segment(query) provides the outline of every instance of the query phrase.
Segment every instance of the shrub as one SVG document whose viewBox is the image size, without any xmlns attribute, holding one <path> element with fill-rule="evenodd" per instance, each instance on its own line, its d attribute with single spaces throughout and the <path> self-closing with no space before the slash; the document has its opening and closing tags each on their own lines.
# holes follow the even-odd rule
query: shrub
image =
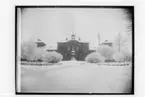
<svg viewBox="0 0 145 97">
<path fill-rule="evenodd" d="M 30 41 L 26 41 L 28 42 L 23 42 L 21 45 L 21 59 L 28 60 L 29 61 L 30 60 L 34 60 L 35 56 L 35 50 L 37 46 L 34 42 Z"/>
<path fill-rule="evenodd" d="M 25 59 L 21 58 L 21 61 L 27 61 L 27 59 Z"/>
<path fill-rule="evenodd" d="M 43 55 L 43 61 L 50 63 L 56 63 L 62 60 L 63 56 L 59 53 L 54 51 L 52 52 L 45 52 Z"/>
<path fill-rule="evenodd" d="M 105 57 L 106 60 L 112 60 L 114 52 L 114 50 L 110 47 L 106 45 L 102 45 L 98 47 L 97 48 L 96 52 L 100 53 L 103 57 Z"/>
<path fill-rule="evenodd" d="M 43 62 L 43 60 L 41 59 L 37 59 L 38 62 Z"/>
<path fill-rule="evenodd" d="M 106 61 L 105 60 L 105 58 L 97 52 L 94 52 L 86 56 L 85 61 L 91 63 L 98 63 Z"/>
<path fill-rule="evenodd" d="M 43 48 L 39 48 L 38 49 L 37 44 L 32 41 L 26 41 L 28 42 L 23 42 L 21 45 L 21 59 L 24 59 L 21 61 L 25 60 L 30 61 L 42 61 L 42 56 L 44 52 L 44 49 Z"/>
<path fill-rule="evenodd" d="M 122 52 L 118 52 L 113 55 L 113 58 L 118 62 L 131 62 L 132 60 L 132 58 L 131 53 L 130 53 L 126 51 L 120 51 Z"/>
<path fill-rule="evenodd" d="M 115 62 L 117 61 L 113 58 L 111 59 L 105 59 L 105 62 Z"/>
<path fill-rule="evenodd" d="M 132 56 L 131 52 L 127 51 L 123 51 L 124 61 L 127 62 L 131 62 L 132 60 Z"/>
<path fill-rule="evenodd" d="M 43 60 L 43 54 L 47 52 L 43 51 L 45 50 L 41 48 L 36 48 L 35 50 L 35 54 L 33 60 L 40 62 L 44 61 Z"/>
<path fill-rule="evenodd" d="M 113 56 L 113 57 L 115 60 L 115 61 L 119 62 L 123 62 L 123 54 L 120 52 L 116 52 Z"/>
</svg>

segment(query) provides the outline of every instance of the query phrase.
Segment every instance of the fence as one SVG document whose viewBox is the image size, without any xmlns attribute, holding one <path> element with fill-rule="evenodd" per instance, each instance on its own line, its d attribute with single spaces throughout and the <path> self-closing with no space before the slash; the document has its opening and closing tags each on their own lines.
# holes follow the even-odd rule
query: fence
<svg viewBox="0 0 145 97">
<path fill-rule="evenodd" d="M 76 64 L 80 65 L 78 64 L 83 65 L 88 65 L 86 64 L 92 65 L 105 66 L 126 66 L 132 64 L 129 62 L 124 62 L 120 63 L 116 62 L 106 63 L 92 63 L 80 62 L 79 64 L 79 62 Z M 63 65 L 63 61 L 60 63 L 54 63 L 40 62 L 33 62 L 21 61 L 21 65 L 30 65 L 41 66 L 45 66 L 58 65 Z M 74 64 L 75 64 L 75 63 L 74 62 Z"/>
<path fill-rule="evenodd" d="M 39 66 L 46 65 L 52 65 L 56 64 L 57 65 L 61 65 L 61 63 L 53 63 L 41 62 L 33 62 L 21 61 L 21 65 L 35 65 Z"/>
</svg>

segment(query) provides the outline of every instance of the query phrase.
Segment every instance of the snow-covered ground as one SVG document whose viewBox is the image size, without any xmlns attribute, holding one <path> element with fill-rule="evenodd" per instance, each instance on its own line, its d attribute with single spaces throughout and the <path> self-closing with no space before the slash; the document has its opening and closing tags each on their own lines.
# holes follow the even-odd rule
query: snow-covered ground
<svg viewBox="0 0 145 97">
<path fill-rule="evenodd" d="M 131 91 L 131 82 L 132 78 L 131 71 L 131 64 L 126 66 L 99 66 L 96 64 L 89 64 L 82 61 L 83 62 L 71 61 L 64 61 L 60 62 L 62 63 L 61 65 L 47 66 L 27 66 L 23 65 L 21 68 L 21 73 L 22 71 L 21 78 L 21 92 L 35 92 L 60 93 L 62 92 L 67 93 L 130 93 Z"/>
</svg>

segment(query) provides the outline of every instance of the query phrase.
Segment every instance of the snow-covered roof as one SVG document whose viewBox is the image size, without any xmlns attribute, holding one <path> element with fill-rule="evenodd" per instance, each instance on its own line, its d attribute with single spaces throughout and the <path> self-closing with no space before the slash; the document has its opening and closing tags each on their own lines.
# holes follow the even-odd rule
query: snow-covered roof
<svg viewBox="0 0 145 97">
<path fill-rule="evenodd" d="M 53 45 L 46 45 L 45 49 L 48 50 L 56 50 L 57 48 L 57 46 Z"/>
<path fill-rule="evenodd" d="M 89 45 L 89 50 L 96 50 L 97 46 L 91 45 Z"/>
</svg>

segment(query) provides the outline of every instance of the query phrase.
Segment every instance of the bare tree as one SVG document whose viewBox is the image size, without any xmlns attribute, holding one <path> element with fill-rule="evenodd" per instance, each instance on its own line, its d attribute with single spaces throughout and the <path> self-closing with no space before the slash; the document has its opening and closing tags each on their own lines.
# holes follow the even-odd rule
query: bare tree
<svg viewBox="0 0 145 97">
<path fill-rule="evenodd" d="M 119 52 L 123 50 L 126 50 L 131 51 L 132 42 L 131 37 L 131 36 L 126 33 L 123 35 L 121 35 L 123 34 L 119 32 L 116 36 L 114 40 L 114 44 L 113 45 L 116 50 L 117 48 L 118 53 Z"/>
</svg>

